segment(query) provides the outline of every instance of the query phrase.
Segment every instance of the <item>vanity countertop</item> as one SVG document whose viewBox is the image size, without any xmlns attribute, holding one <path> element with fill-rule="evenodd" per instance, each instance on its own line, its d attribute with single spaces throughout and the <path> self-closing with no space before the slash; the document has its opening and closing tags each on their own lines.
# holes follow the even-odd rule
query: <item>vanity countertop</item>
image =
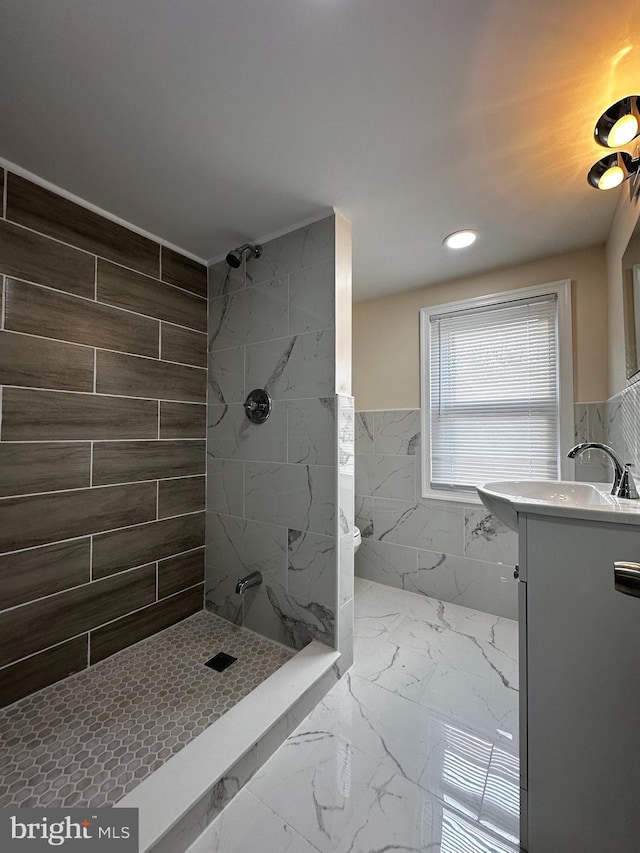
<svg viewBox="0 0 640 853">
<path fill-rule="evenodd" d="M 640 500 L 617 498 L 610 494 L 610 485 L 603 483 L 587 483 L 568 481 L 506 481 L 488 483 L 477 489 L 483 502 L 491 512 L 513 530 L 518 528 L 517 515 L 523 513 L 584 519 L 606 523 L 633 524 L 640 525 Z"/>
</svg>

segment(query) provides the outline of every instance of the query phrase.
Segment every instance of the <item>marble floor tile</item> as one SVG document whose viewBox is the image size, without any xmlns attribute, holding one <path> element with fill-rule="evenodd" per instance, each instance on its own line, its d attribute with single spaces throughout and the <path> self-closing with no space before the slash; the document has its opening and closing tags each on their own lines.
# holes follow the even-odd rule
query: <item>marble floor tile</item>
<svg viewBox="0 0 640 853">
<path fill-rule="evenodd" d="M 329 853 L 379 853 L 383 851 L 439 851 L 443 853 L 517 853 L 519 818 L 517 626 L 516 622 L 355 578 L 355 663 L 248 784 L 248 791 L 261 802 L 259 822 L 252 811 L 245 816 L 261 849 Z M 221 829 L 206 830 L 210 837 L 226 838 L 227 850 L 244 852 L 244 827 L 238 827 L 235 835 L 221 835 Z M 222 846 L 195 847 L 190 853 L 222 850 Z M 291 847 L 293 837 L 299 838 L 299 848 Z M 247 810 L 253 801 L 245 800 Z"/>
<path fill-rule="evenodd" d="M 518 847 L 486 827 L 472 815 L 450 803 L 444 803 L 385 767 L 381 767 L 373 780 L 366 797 L 361 799 L 335 853 L 377 853 L 381 851 L 428 851 L 432 853 L 517 853 Z"/>
<path fill-rule="evenodd" d="M 371 586 L 371 582 L 355 576 L 354 581 L 354 596 L 357 597 L 363 593 Z"/>
<path fill-rule="evenodd" d="M 221 814 L 189 848 L 187 853 L 253 853 L 257 850 L 285 853 L 317 853 L 317 850 L 245 788 L 232 801 Z"/>
<path fill-rule="evenodd" d="M 274 811 L 307 840 L 322 851 L 332 851 L 337 847 L 360 799 L 366 794 L 377 768 L 377 761 L 359 750 L 351 743 L 326 731 L 311 731 L 303 723 L 247 785 L 248 789 L 269 808 Z"/>
</svg>

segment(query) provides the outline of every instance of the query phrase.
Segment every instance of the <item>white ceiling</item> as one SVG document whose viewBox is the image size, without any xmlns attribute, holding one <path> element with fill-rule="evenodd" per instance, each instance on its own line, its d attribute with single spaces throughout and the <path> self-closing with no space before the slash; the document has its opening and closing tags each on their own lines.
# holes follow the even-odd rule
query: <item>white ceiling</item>
<svg viewBox="0 0 640 853">
<path fill-rule="evenodd" d="M 268 235 L 335 205 L 353 222 L 355 296 L 363 299 L 605 241 L 617 193 L 598 193 L 586 186 L 586 170 L 605 152 L 592 141 L 593 125 L 600 112 L 619 97 L 639 91 L 640 41 L 635 0 L 449 0 L 54 0 L 0 0 L 0 156 L 204 259 L 218 257 L 240 242 Z M 476 228 L 481 237 L 473 248 L 453 254 L 441 245 L 445 234 L 462 227 Z"/>
</svg>

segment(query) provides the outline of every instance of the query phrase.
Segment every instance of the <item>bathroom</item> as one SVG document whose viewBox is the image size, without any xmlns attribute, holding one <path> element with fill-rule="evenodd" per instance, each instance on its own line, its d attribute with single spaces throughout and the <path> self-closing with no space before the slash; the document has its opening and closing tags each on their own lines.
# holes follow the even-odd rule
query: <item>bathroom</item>
<svg viewBox="0 0 640 853">
<path fill-rule="evenodd" d="M 527 849 L 520 819 L 523 723 L 518 721 L 518 628 L 523 569 L 517 533 L 485 508 L 473 489 L 444 491 L 429 477 L 426 394 L 431 331 L 453 303 L 475 309 L 492 294 L 530 295 L 534 327 L 552 290 L 563 310 L 550 377 L 558 379 L 553 476 L 533 469 L 528 478 L 610 484 L 614 471 L 598 449 L 566 459 L 570 446 L 587 441 L 609 444 L 622 462 L 640 464 L 638 383 L 633 382 L 629 272 L 639 209 L 632 178 L 608 193 L 587 185 L 588 168 L 605 153 L 593 138 L 594 123 L 610 105 L 639 90 L 629 2 L 603 30 L 574 2 L 531 4 L 510 14 L 502 3 L 403 4 L 392 14 L 383 4 L 282 2 L 85 4 L 3 3 L 0 175 L 0 467 L 1 807 L 13 809 L 137 809 L 139 851 L 241 851 L 257 845 L 300 853 L 399 846 L 465 852 Z M 467 434 L 452 461 L 474 466 L 482 439 Z M 463 228 L 477 232 L 476 243 L 456 251 L 443 245 L 444 237 Z M 516 480 L 499 459 L 482 480 Z M 563 123 L 562 135 L 542 130 L 550 119 Z"/>
</svg>

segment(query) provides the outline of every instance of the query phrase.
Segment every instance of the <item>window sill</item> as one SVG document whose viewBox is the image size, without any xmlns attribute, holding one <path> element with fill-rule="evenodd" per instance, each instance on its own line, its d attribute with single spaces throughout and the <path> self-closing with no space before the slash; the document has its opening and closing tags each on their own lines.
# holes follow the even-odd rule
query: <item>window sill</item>
<svg viewBox="0 0 640 853">
<path fill-rule="evenodd" d="M 483 505 L 477 493 L 460 492 L 450 491 L 423 490 L 422 495 L 422 499 L 445 501 L 451 503 L 461 503 L 475 505 Z"/>
</svg>

